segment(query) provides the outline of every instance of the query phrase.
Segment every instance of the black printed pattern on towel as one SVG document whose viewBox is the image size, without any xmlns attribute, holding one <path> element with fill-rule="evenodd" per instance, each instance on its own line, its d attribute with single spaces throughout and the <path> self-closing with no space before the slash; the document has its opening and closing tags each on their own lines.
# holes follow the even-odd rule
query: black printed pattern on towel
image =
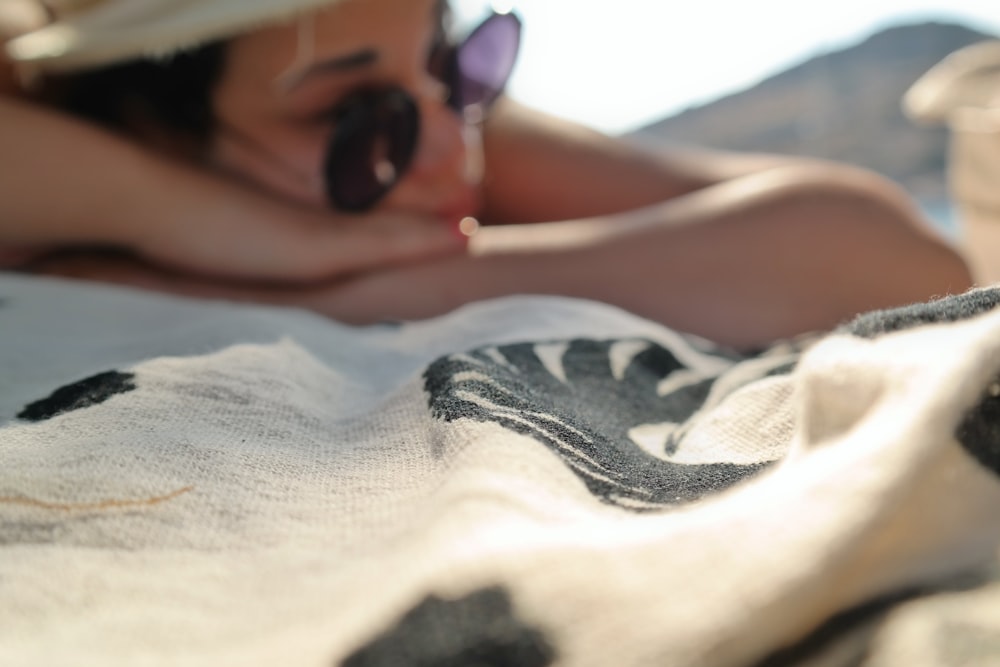
<svg viewBox="0 0 1000 667">
<path fill-rule="evenodd" d="M 880 335 L 930 324 L 953 322 L 971 318 L 985 313 L 1000 305 L 1000 288 L 984 288 L 923 303 L 917 303 L 897 308 L 869 312 L 861 315 L 840 329 L 841 333 L 846 333 L 865 338 L 874 338 Z"/>
<path fill-rule="evenodd" d="M 527 625 L 515 616 L 508 593 L 500 587 L 491 587 L 456 600 L 446 600 L 433 596 L 428 597 L 403 617 L 395 626 L 349 657 L 342 663 L 342 667 L 466 667 L 474 665 L 481 667 L 546 667 L 554 662 L 556 652 L 541 631 Z"/>
<path fill-rule="evenodd" d="M 956 437 L 968 453 L 983 466 L 1000 476 L 1000 379 L 991 384 L 980 402 L 964 416 L 956 431 Z"/>
<path fill-rule="evenodd" d="M 56 390 L 46 398 L 33 402 L 21 410 L 17 417 L 23 420 L 34 422 L 44 421 L 58 415 L 102 403 L 115 395 L 135 390 L 134 374 L 115 371 L 108 371 L 84 379 Z"/>
<path fill-rule="evenodd" d="M 691 501 L 722 490 L 760 471 L 768 462 L 746 465 L 723 461 L 706 464 L 678 464 L 668 460 L 681 444 L 684 422 L 703 405 L 716 378 L 693 373 L 670 351 L 650 340 L 577 340 L 542 343 L 525 343 L 483 348 L 439 359 L 426 370 L 424 380 L 433 416 L 450 422 L 462 418 L 494 423 L 532 437 L 555 451 L 596 496 L 608 503 L 635 509 L 653 509 L 681 502 Z M 662 444 L 640 446 L 633 435 L 638 426 L 664 425 Z M 677 382 L 662 396 L 659 386 L 668 376 Z"/>
</svg>

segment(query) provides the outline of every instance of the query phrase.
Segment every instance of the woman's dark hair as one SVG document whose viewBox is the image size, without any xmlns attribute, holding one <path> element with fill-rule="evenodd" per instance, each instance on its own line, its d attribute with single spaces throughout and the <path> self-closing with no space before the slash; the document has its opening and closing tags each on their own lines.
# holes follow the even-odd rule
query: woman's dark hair
<svg viewBox="0 0 1000 667">
<path fill-rule="evenodd" d="M 52 102 L 65 111 L 117 131 L 140 132 L 145 128 L 156 127 L 195 142 L 196 146 L 204 148 L 213 130 L 215 122 L 211 100 L 212 92 L 221 75 L 224 64 L 225 42 L 217 41 L 193 50 L 184 51 L 163 59 L 141 59 L 84 72 L 56 77 L 46 85 Z"/>
</svg>

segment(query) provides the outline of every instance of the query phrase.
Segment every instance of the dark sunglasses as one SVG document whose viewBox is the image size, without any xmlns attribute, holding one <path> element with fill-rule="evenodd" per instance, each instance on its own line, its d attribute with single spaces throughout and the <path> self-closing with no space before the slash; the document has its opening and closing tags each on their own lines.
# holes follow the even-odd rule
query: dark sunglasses
<svg viewBox="0 0 1000 667">
<path fill-rule="evenodd" d="M 385 196 L 403 175 L 413 159 L 420 133 L 420 116 L 416 102 L 410 94 L 398 87 L 364 90 L 352 95 L 339 105 L 335 113 L 335 129 L 328 146 L 323 168 L 327 197 L 333 206 L 344 211 L 357 212 L 369 209 Z M 441 64 L 441 77 L 449 92 L 447 104 L 470 122 L 478 121 L 501 94 L 512 71 L 520 45 L 521 21 L 516 15 L 494 13 L 478 26 L 460 43 L 448 49 Z"/>
</svg>

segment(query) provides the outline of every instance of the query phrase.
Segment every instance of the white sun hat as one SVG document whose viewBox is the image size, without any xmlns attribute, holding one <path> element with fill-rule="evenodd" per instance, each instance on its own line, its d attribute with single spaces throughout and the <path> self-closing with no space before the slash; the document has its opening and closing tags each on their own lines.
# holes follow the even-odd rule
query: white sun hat
<svg viewBox="0 0 1000 667">
<path fill-rule="evenodd" d="M 43 72 L 78 70 L 141 57 L 159 57 L 279 21 L 291 19 L 308 11 L 334 4 L 336 0 L 37 0 L 55 19 L 47 25 L 9 41 L 6 46 L 7 55 L 16 63 Z"/>
<path fill-rule="evenodd" d="M 947 161 L 948 188 L 959 222 L 959 245 L 978 285 L 1000 284 L 1000 41 L 992 40 L 976 43 L 950 54 L 921 77 L 906 93 L 902 104 L 910 117 L 924 124 L 945 124 L 950 130 L 950 143 Z"/>
<path fill-rule="evenodd" d="M 973 44 L 950 54 L 924 74 L 906 93 L 903 100 L 904 109 L 912 119 L 930 124 L 946 122 L 953 113 L 962 108 L 982 108 L 1000 105 L 1000 41 L 990 40 Z"/>
</svg>

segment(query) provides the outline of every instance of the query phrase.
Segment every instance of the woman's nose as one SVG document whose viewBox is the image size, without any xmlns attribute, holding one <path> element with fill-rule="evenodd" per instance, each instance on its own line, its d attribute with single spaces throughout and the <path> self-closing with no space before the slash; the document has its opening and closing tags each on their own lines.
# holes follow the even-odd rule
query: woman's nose
<svg viewBox="0 0 1000 667">
<path fill-rule="evenodd" d="M 444 101 L 448 90 L 435 80 L 418 99 L 421 119 L 421 128 L 415 155 L 410 167 L 410 175 L 416 178 L 452 177 L 456 175 L 462 175 L 465 170 L 467 155 L 467 132 L 464 120 Z"/>
</svg>

